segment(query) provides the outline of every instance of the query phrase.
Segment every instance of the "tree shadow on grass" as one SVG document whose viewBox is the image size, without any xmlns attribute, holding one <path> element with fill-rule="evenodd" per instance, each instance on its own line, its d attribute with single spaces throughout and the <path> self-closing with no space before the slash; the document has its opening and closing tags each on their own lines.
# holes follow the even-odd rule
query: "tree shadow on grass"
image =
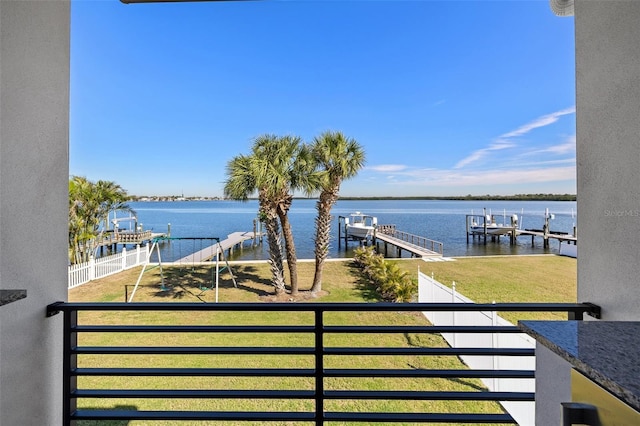
<svg viewBox="0 0 640 426">
<path fill-rule="evenodd" d="M 480 383 L 475 382 L 473 379 L 455 378 L 442 378 L 447 381 L 469 387 L 475 390 L 480 391 L 485 391 L 488 389 Z M 407 366 L 414 370 L 426 370 L 419 367 L 417 367 L 407 362 Z"/>
<path fill-rule="evenodd" d="M 257 295 L 258 296 L 264 296 L 272 294 L 273 291 L 268 291 L 264 288 L 260 288 L 260 286 L 264 286 L 269 289 L 272 290 L 273 286 L 271 280 L 270 280 L 258 275 L 257 270 L 254 266 L 248 265 L 241 265 L 235 267 L 233 271 L 238 285 L 238 288 Z"/>
<path fill-rule="evenodd" d="M 129 420 L 79 420 L 76 422 L 77 426 L 126 426 L 130 424 Z M 117 405 L 111 408 L 87 407 L 82 407 L 81 410 L 94 411 L 137 411 L 137 406 L 131 405 Z"/>
<path fill-rule="evenodd" d="M 158 289 L 151 294 L 155 297 L 169 299 L 182 299 L 188 296 L 196 297 L 201 300 L 199 296 L 203 290 L 210 288 L 215 284 L 211 277 L 212 272 L 207 268 L 166 268 L 163 272 L 163 277 L 162 282 L 158 284 Z"/>
<path fill-rule="evenodd" d="M 204 302 L 203 295 L 206 291 L 215 290 L 216 284 L 216 264 L 201 266 L 165 267 L 162 271 L 162 275 L 158 274 L 156 282 L 144 284 L 150 296 L 161 299 L 173 300 L 196 298 Z M 225 266 L 219 266 L 218 289 L 235 288 L 261 296 L 273 294 L 273 287 L 270 280 L 264 278 L 258 273 L 258 269 L 250 265 L 238 265 L 230 269 Z"/>
<path fill-rule="evenodd" d="M 355 289 L 359 291 L 361 296 L 364 301 L 369 302 L 379 302 L 383 300 L 376 288 L 374 284 L 368 279 L 364 275 L 360 268 L 352 264 L 350 264 L 348 269 L 348 273 L 350 276 L 355 277 Z"/>
</svg>

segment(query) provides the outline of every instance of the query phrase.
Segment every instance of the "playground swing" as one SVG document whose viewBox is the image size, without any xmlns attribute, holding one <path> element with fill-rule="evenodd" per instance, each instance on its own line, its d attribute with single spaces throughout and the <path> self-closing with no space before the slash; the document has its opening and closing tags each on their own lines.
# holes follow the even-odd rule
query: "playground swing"
<svg viewBox="0 0 640 426">
<path fill-rule="evenodd" d="M 185 265 L 191 265 L 191 271 L 195 273 L 196 265 L 207 266 L 211 265 L 211 286 L 200 285 L 201 292 L 198 297 L 208 290 L 215 290 L 215 301 L 218 302 L 218 291 L 219 277 L 221 272 L 228 270 L 232 279 L 234 285 L 237 289 L 237 283 L 230 265 L 225 257 L 225 266 L 219 267 L 220 258 L 224 253 L 218 237 L 159 237 L 152 240 L 152 246 L 128 301 L 131 302 L 145 272 L 158 267 L 160 268 L 160 287 L 161 291 L 166 291 L 170 289 L 166 285 L 159 243 L 166 240 L 169 244 L 169 252 L 172 262 L 167 264 L 177 265 L 173 256 L 175 247 L 170 242 L 178 240 L 175 242 L 192 241 L 192 254 L 183 257 L 180 253 L 177 263 L 182 271 L 185 269 Z M 149 269 L 150 259 L 155 249 L 158 260 L 157 265 L 151 265 Z M 202 248 L 205 240 L 215 241 L 215 244 L 211 245 L 206 248 Z M 215 256 L 215 273 L 212 261 L 204 261 L 201 259 L 211 259 Z M 200 251 L 195 251 L 197 239 L 200 241 Z M 179 244 L 180 252 L 182 248 L 183 244 Z"/>
</svg>

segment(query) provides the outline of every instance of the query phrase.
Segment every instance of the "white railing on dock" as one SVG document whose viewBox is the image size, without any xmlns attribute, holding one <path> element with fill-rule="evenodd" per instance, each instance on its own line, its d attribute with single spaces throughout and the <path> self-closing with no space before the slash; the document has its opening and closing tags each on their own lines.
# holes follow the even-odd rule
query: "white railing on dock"
<svg viewBox="0 0 640 426">
<path fill-rule="evenodd" d="M 465 347 L 504 348 L 535 348 L 535 340 L 522 333 L 441 333 L 443 337 L 451 347 L 461 348 Z M 483 326 L 513 326 L 513 324 L 497 315 L 496 311 L 488 312 L 453 312 L 422 312 L 433 325 L 442 326 L 460 326 L 464 325 Z M 456 292 L 454 283 L 452 288 L 447 287 L 424 273 L 418 272 L 419 286 L 419 303 L 476 303 L 470 299 Z M 494 355 L 485 356 L 459 356 L 471 369 L 500 369 L 535 370 L 535 357 L 527 356 L 514 357 Z M 492 391 L 535 392 L 535 381 L 531 379 L 514 379 L 493 378 L 480 380 Z M 527 402 L 501 401 L 502 405 L 520 425 L 532 425 L 535 417 L 535 402 Z"/>
<path fill-rule="evenodd" d="M 432 240 L 428 238 L 397 230 L 394 225 L 386 225 L 383 227 L 378 227 L 376 231 L 391 236 L 407 243 L 436 253 L 443 254 L 443 243 L 438 241 Z"/>
<path fill-rule="evenodd" d="M 79 286 L 92 280 L 105 277 L 145 263 L 149 255 L 149 245 L 137 246 L 132 250 L 127 250 L 125 246 L 121 252 L 96 259 L 92 258 L 87 262 L 71 265 L 68 267 L 68 288 L 70 289 Z"/>
</svg>

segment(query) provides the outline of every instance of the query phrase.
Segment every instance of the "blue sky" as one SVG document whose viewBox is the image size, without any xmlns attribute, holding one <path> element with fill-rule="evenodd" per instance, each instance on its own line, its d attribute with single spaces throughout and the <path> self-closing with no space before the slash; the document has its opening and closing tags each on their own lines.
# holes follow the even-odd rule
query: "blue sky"
<svg viewBox="0 0 640 426">
<path fill-rule="evenodd" d="M 72 1 L 70 174 L 115 181 L 133 195 L 221 196 L 227 162 L 235 155 L 249 152 L 253 139 L 260 134 L 297 135 L 308 141 L 325 130 L 338 130 L 357 140 L 365 148 L 367 164 L 357 177 L 342 184 L 342 196 L 426 196 L 576 192 L 574 20 L 553 16 L 548 0 L 522 1 L 275 1 L 124 4 L 117 1 Z"/>
</svg>

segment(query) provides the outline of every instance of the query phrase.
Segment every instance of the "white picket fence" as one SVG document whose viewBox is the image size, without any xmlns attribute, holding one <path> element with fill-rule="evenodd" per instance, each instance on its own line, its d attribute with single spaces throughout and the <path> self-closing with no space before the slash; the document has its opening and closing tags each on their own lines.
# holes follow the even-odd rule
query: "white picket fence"
<svg viewBox="0 0 640 426">
<path fill-rule="evenodd" d="M 525 334 L 503 333 L 443 333 L 442 335 L 451 347 L 518 348 L 535 348 L 535 340 Z M 431 323 L 438 326 L 465 325 L 488 326 L 492 325 L 505 326 L 513 326 L 513 324 L 498 316 L 496 312 L 423 312 Z M 464 363 L 473 369 L 530 370 L 535 370 L 535 356 L 460 356 Z M 455 291 L 455 282 L 452 289 L 419 271 L 419 302 L 430 303 L 475 303 Z M 481 380 L 490 391 L 522 392 L 535 392 L 535 379 L 501 379 L 489 378 Z M 535 401 L 501 401 L 501 404 L 521 426 L 528 425 L 534 425 L 535 413 Z"/>
<path fill-rule="evenodd" d="M 125 246 L 121 252 L 96 259 L 92 258 L 87 262 L 68 266 L 68 288 L 70 289 L 79 286 L 92 280 L 105 277 L 145 263 L 149 256 L 149 245 L 141 246 L 137 245 L 134 250 L 127 250 Z"/>
</svg>

